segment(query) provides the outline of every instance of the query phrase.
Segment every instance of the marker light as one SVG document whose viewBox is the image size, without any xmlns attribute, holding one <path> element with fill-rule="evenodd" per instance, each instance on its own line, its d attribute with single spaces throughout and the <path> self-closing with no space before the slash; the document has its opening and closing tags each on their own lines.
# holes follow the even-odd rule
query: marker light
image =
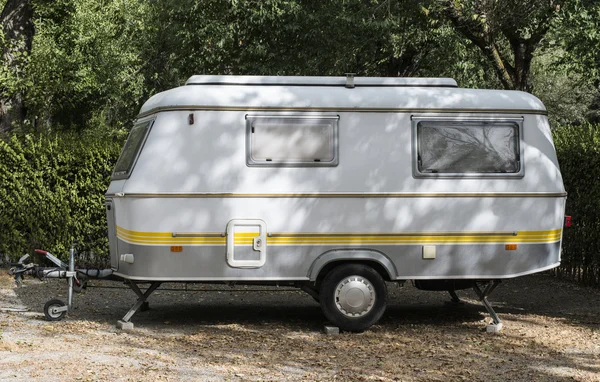
<svg viewBox="0 0 600 382">
<path fill-rule="evenodd" d="M 170 249 L 171 252 L 182 252 L 183 249 L 182 246 L 171 246 Z"/>
<path fill-rule="evenodd" d="M 505 250 L 517 250 L 517 244 L 506 244 L 505 246 Z"/>
<path fill-rule="evenodd" d="M 566 227 L 571 227 L 572 222 L 571 220 L 571 216 L 565 216 L 564 225 Z"/>
</svg>

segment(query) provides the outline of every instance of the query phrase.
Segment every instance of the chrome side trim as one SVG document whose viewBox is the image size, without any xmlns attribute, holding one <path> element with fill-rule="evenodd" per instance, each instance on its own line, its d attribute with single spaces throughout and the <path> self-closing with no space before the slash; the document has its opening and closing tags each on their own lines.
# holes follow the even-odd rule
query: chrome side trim
<svg viewBox="0 0 600 382">
<path fill-rule="evenodd" d="M 448 108 L 363 108 L 341 107 L 256 107 L 232 106 L 228 107 L 222 106 L 212 106 L 190 105 L 188 106 L 170 106 L 156 107 L 140 114 L 136 117 L 139 119 L 155 113 L 169 111 L 238 111 L 253 112 L 257 111 L 280 112 L 348 112 L 371 113 L 471 113 L 494 114 L 521 114 L 548 115 L 547 110 L 519 109 L 498 109 L 456 108 L 452 109 Z"/>
<path fill-rule="evenodd" d="M 319 192 L 295 193 L 233 193 L 199 192 L 189 193 L 167 192 L 161 193 L 128 193 L 106 194 L 106 197 L 156 198 L 461 198 L 484 197 L 497 197 L 516 198 L 529 197 L 544 198 L 567 197 L 567 192 L 502 192 L 498 193 L 492 192 L 478 192 L 456 193 L 452 192 L 446 193 L 393 193 L 345 192 L 341 193 Z"/>
<path fill-rule="evenodd" d="M 269 237 L 311 237 L 315 236 L 338 237 L 368 236 L 379 237 L 394 237 L 398 236 L 402 237 L 419 236 L 493 236 L 518 236 L 518 231 L 485 231 L 469 232 L 449 231 L 447 232 L 412 232 L 390 233 L 370 233 L 366 232 L 358 233 L 353 232 L 337 233 L 302 232 L 294 233 L 275 232 L 266 234 Z"/>
<path fill-rule="evenodd" d="M 284 281 L 309 281 L 308 277 L 190 277 L 149 277 L 131 276 L 121 273 L 115 272 L 114 275 L 127 279 L 137 281 L 152 281 L 175 282 L 211 281 Z"/>
<path fill-rule="evenodd" d="M 188 238 L 201 237 L 224 237 L 226 236 L 224 232 L 210 232 L 204 233 L 200 232 L 194 233 L 196 232 L 173 232 L 171 236 L 175 238 L 178 237 Z"/>
</svg>

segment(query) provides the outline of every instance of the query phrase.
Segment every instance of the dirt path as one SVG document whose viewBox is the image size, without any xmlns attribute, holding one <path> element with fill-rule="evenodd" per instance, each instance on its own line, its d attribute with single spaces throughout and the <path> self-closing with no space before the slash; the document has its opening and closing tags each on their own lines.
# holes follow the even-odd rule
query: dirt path
<svg viewBox="0 0 600 382">
<path fill-rule="evenodd" d="M 458 306 L 450 304 L 446 293 L 420 292 L 408 284 L 401 288 L 390 284 L 389 309 L 380 323 L 364 334 L 321 335 L 324 318 L 317 304 L 304 292 L 286 290 L 254 292 L 232 291 L 226 286 L 211 287 L 220 291 L 202 292 L 158 291 L 150 298 L 151 310 L 134 315 L 135 331 L 128 334 L 117 330 L 114 325 L 135 300 L 131 290 L 91 288 L 75 298 L 75 311 L 64 321 L 51 323 L 43 320 L 42 305 L 52 297 L 66 298 L 65 281 L 42 282 L 28 278 L 21 289 L 13 289 L 13 283 L 3 270 L 0 276 L 0 307 L 27 307 L 29 312 L 0 312 L 0 380 L 88 381 L 231 380 L 428 380 L 437 381 L 460 380 L 563 380 L 600 381 L 600 291 L 575 286 L 544 275 L 530 276 L 504 282 L 490 298 L 504 322 L 504 331 L 496 335 L 482 332 L 488 317 L 471 292 L 458 293 L 466 302 Z M 120 283 L 91 283 L 120 288 Z"/>
</svg>

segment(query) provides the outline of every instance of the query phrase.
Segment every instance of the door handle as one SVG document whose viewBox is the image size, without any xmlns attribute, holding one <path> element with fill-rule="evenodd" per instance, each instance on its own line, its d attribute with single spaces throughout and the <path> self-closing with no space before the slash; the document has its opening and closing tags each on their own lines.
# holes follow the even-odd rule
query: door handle
<svg viewBox="0 0 600 382">
<path fill-rule="evenodd" d="M 256 251 L 260 251 L 262 247 L 262 239 L 260 236 L 253 238 L 253 249 Z"/>
</svg>

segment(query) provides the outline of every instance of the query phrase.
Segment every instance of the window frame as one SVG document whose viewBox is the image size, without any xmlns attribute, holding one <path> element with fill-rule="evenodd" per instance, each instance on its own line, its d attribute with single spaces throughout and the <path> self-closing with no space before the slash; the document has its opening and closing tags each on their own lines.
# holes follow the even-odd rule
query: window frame
<svg viewBox="0 0 600 382">
<path fill-rule="evenodd" d="M 523 178 L 525 169 L 524 162 L 523 125 L 524 117 L 467 117 L 463 116 L 459 117 L 433 116 L 411 116 L 412 126 L 412 142 L 411 146 L 412 156 L 412 172 L 414 178 L 477 178 L 509 178 L 516 179 Z M 516 142 L 518 146 L 517 151 L 519 154 L 519 168 L 517 172 L 509 173 L 503 173 L 499 172 L 495 173 L 466 173 L 444 173 L 422 172 L 419 169 L 418 159 L 419 153 L 418 126 L 420 122 L 432 122 L 451 123 L 462 122 L 477 123 L 477 122 L 489 124 L 498 123 L 513 123 L 517 125 L 517 130 L 518 138 Z"/>
<path fill-rule="evenodd" d="M 132 128 L 129 133 L 127 139 L 115 164 L 115 167 L 111 175 L 111 180 L 119 180 L 128 179 L 133 171 L 136 165 L 140 155 L 144 147 L 150 132 L 154 124 L 155 118 L 153 118 L 135 121 Z M 140 146 L 135 155 L 130 167 L 127 172 L 117 174 L 115 173 L 116 167 L 120 160 L 131 134 L 131 132 L 137 125 L 149 124 L 142 139 Z"/>
<path fill-rule="evenodd" d="M 322 115 L 272 114 L 268 115 L 246 115 L 246 165 L 250 167 L 336 167 L 339 163 L 339 125 L 340 115 Z M 295 121 L 309 120 L 320 121 L 327 121 L 332 125 L 333 133 L 332 141 L 333 147 L 333 159 L 329 161 L 257 161 L 252 156 L 252 126 L 255 121 L 261 119 L 279 119 Z"/>
</svg>

